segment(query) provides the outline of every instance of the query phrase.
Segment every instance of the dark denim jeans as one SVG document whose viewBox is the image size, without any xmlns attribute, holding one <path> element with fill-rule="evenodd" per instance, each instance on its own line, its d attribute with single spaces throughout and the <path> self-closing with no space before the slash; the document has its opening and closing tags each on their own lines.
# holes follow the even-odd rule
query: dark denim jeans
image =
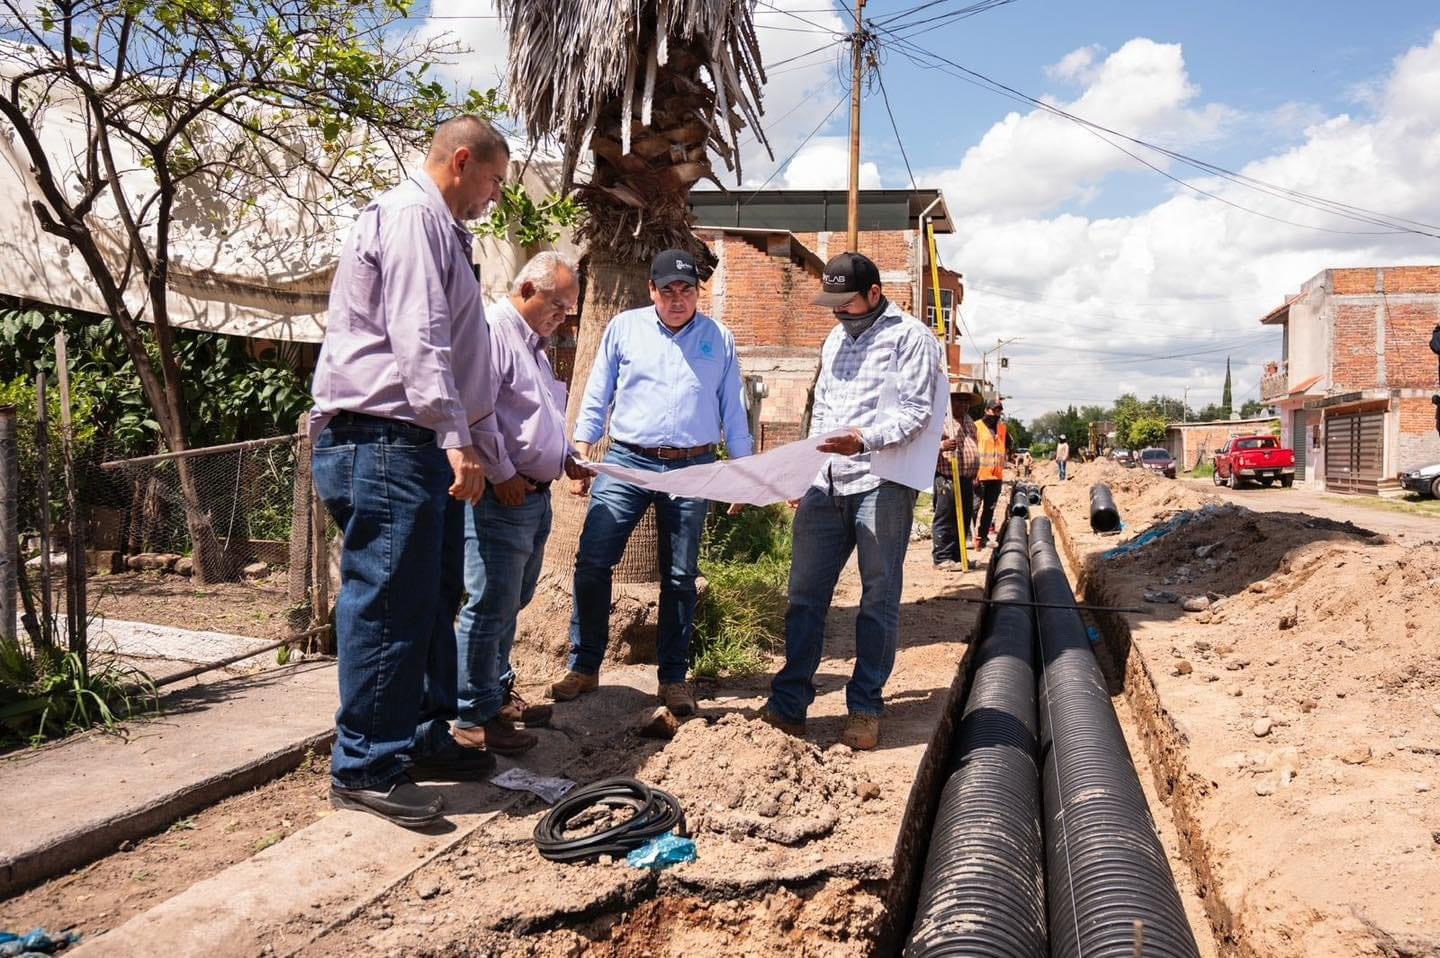
<svg viewBox="0 0 1440 958">
<path fill-rule="evenodd" d="M 460 614 L 457 637 L 459 653 L 458 706 L 457 727 L 478 727 L 497 716 L 503 704 L 505 692 L 515 677 L 509 661 L 519 613 L 532 600 L 543 564 L 545 545 L 550 533 L 552 516 L 549 490 L 526 495 L 522 506 L 512 507 L 502 505 L 488 486 L 485 495 L 475 506 L 465 509 L 465 543 L 464 582 L 468 596 Z"/>
<path fill-rule="evenodd" d="M 606 651 L 612 594 L 613 567 L 619 562 L 629 538 L 647 508 L 654 504 L 658 529 L 658 557 L 661 580 L 657 648 L 659 682 L 668 685 L 686 680 L 697 592 L 698 554 L 709 500 L 673 497 L 663 493 L 653 493 L 602 475 L 591 485 L 590 502 L 578 547 L 574 576 L 574 605 L 570 629 L 570 669 L 588 675 L 598 674 Z M 658 473 L 714 461 L 713 453 L 686 460 L 659 460 L 615 444 L 603 461 Z"/>
<path fill-rule="evenodd" d="M 911 533 L 916 491 L 888 481 L 877 488 L 858 494 L 833 496 L 813 486 L 801 500 L 794 519 L 792 563 L 785 628 L 786 662 L 772 682 L 768 709 L 786 722 L 802 723 L 815 696 L 813 678 L 821 662 L 826 620 L 836 583 L 852 552 L 857 550 L 862 592 L 855 630 L 856 654 L 852 676 L 846 688 L 846 702 L 849 713 L 879 717 L 883 712 L 883 688 L 893 668 L 898 640 L 899 605 L 903 584 L 903 565 Z"/>
<path fill-rule="evenodd" d="M 933 498 L 934 514 L 932 524 L 932 559 L 937 564 L 944 561 L 961 561 L 960 538 L 973 527 L 973 481 L 963 476 L 960 480 L 960 499 L 965 530 L 958 531 L 955 506 L 956 496 L 952 480 L 948 477 L 936 476 L 934 481 Z"/>
<path fill-rule="evenodd" d="M 1063 482 L 1067 477 L 1067 472 L 1068 460 L 1057 460 L 1058 479 Z"/>
<path fill-rule="evenodd" d="M 443 754 L 455 748 L 448 726 L 455 713 L 456 661 L 454 617 L 460 601 L 463 547 L 462 504 L 447 495 L 453 474 L 431 431 L 399 422 L 343 414 L 327 426 L 315 443 L 312 472 L 315 489 L 343 535 L 341 586 L 336 605 L 340 706 L 336 716 L 337 736 L 332 755 L 332 781 L 343 788 L 381 787 L 400 777 L 409 759 Z"/>
<path fill-rule="evenodd" d="M 988 541 L 991 527 L 994 523 L 996 508 L 1002 489 L 1003 481 L 987 479 L 977 481 L 978 489 L 981 500 L 981 512 L 979 520 L 975 528 L 975 534 L 979 545 L 982 549 Z M 1001 517 L 1003 522 L 1004 511 L 1002 510 Z"/>
</svg>

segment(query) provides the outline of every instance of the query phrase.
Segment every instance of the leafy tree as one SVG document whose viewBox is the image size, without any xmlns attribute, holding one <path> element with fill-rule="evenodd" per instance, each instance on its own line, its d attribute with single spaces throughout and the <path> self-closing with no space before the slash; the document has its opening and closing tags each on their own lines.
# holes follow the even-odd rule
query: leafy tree
<svg viewBox="0 0 1440 958">
<path fill-rule="evenodd" d="M 1242 405 L 1240 414 L 1242 419 L 1256 418 L 1262 415 L 1268 407 L 1260 401 L 1256 400 L 1251 400 L 1246 402 Z"/>
<path fill-rule="evenodd" d="M 1165 419 L 1157 417 L 1141 417 L 1130 423 L 1127 434 L 1129 448 L 1137 450 L 1152 446 L 1163 446 L 1166 438 L 1167 424 Z"/>
<path fill-rule="evenodd" d="M 418 148 L 437 121 L 456 110 L 441 85 L 423 77 L 428 64 L 449 54 L 443 42 L 419 44 L 393 28 L 409 13 L 409 0 L 125 0 L 42 0 L 36 9 L 26 0 L 0 0 L 0 37 L 13 64 L 0 86 L 0 125 L 18 148 L 43 199 L 32 210 L 44 230 L 67 241 L 84 263 L 123 343 L 158 432 L 172 452 L 188 448 L 195 397 L 185 375 L 166 296 L 183 267 L 176 262 L 172 233 L 179 208 L 200 209 L 222 238 L 256 215 L 259 197 L 275 197 L 301 223 L 324 223 L 372 195 L 395 178 L 396 159 Z M 223 576 L 225 563 L 190 462 L 176 460 L 199 582 Z M 48 148 L 41 135 L 47 116 L 62 108 L 79 115 L 83 132 L 66 151 Z M 494 112 L 494 95 L 470 94 L 466 108 Z"/>
</svg>

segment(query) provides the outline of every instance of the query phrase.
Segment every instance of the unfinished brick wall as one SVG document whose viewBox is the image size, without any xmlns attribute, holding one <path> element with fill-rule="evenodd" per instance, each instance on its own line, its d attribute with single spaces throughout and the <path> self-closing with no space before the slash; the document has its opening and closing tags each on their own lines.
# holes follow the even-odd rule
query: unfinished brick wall
<svg viewBox="0 0 1440 958">
<path fill-rule="evenodd" d="M 1388 294 L 1427 293 L 1440 293 L 1440 266 L 1409 266 L 1403 267 L 1330 269 L 1331 290 L 1334 295 L 1371 295 L 1381 292 Z"/>
<path fill-rule="evenodd" d="M 1428 398 L 1404 398 L 1399 401 L 1399 434 L 1396 452 L 1396 469 L 1401 472 L 1427 465 L 1440 462 L 1440 434 L 1436 431 L 1435 407 Z"/>
<path fill-rule="evenodd" d="M 783 346 L 801 349 L 818 349 L 835 323 L 830 310 L 812 305 L 810 301 L 818 291 L 819 280 L 785 256 L 773 256 L 758 249 L 744 238 L 711 230 L 697 231 L 719 258 L 716 273 L 700 290 L 699 309 L 727 326 L 735 336 L 737 346 Z"/>
<path fill-rule="evenodd" d="M 1334 329 L 1331 391 L 1348 391 L 1376 387 L 1378 380 L 1378 370 L 1376 340 L 1376 307 L 1372 305 L 1355 305 L 1339 304 L 1334 307 Z"/>
<path fill-rule="evenodd" d="M 1433 329 L 1440 324 L 1440 293 L 1433 302 L 1391 305 L 1386 309 L 1385 352 L 1386 385 L 1391 388 L 1437 389 L 1437 358 L 1428 345 Z"/>
</svg>

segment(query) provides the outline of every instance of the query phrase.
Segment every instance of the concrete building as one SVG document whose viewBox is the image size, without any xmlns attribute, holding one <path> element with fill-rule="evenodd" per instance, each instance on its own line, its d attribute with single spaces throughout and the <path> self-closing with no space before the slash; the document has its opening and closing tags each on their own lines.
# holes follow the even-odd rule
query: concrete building
<svg viewBox="0 0 1440 958">
<path fill-rule="evenodd" d="M 1435 356 L 1427 347 L 1432 331 L 1440 321 L 1440 266 L 1328 269 L 1307 280 L 1300 292 L 1260 319 L 1261 324 L 1282 326 L 1284 334 L 1281 360 L 1268 365 L 1261 382 L 1261 401 L 1274 406 L 1281 420 L 1281 439 L 1296 451 L 1296 484 L 1330 491 L 1373 493 L 1398 489 L 1398 473 L 1440 460 L 1440 439 L 1432 396 L 1440 393 Z"/>
<path fill-rule="evenodd" d="M 756 437 L 761 448 L 798 439 L 808 421 L 810 390 L 818 369 L 820 347 L 836 323 L 831 310 L 811 305 L 825 261 L 845 249 L 848 194 L 844 191 L 777 191 L 752 194 L 698 191 L 690 195 L 697 233 L 719 258 L 714 274 L 701 290 L 699 308 L 733 330 L 746 377 L 757 377 L 765 384 Z M 888 297 L 902 308 L 935 327 L 935 313 L 925 226 L 932 224 L 937 235 L 954 231 L 942 193 L 934 190 L 869 190 L 860 192 L 859 251 L 875 261 Z M 945 329 L 951 380 L 986 389 L 978 363 L 961 363 L 955 309 L 964 298 L 961 274 L 939 267 L 941 320 Z"/>
<path fill-rule="evenodd" d="M 1200 464 L 1211 459 L 1216 451 L 1231 437 L 1243 435 L 1271 435 L 1277 431 L 1279 420 L 1269 417 L 1192 422 L 1171 422 L 1167 424 L 1166 448 L 1176 460 L 1178 471 L 1191 471 Z"/>
</svg>

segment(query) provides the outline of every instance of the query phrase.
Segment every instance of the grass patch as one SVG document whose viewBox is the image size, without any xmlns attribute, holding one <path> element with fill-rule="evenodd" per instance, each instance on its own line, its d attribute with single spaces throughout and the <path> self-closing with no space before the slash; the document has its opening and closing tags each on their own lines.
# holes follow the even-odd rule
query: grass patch
<svg viewBox="0 0 1440 958">
<path fill-rule="evenodd" d="M 791 511 L 784 505 L 761 508 L 751 508 L 735 517 L 713 514 L 707 520 L 699 565 L 709 585 L 697 609 L 693 653 L 693 673 L 698 677 L 746 676 L 767 670 L 770 655 L 782 649 L 791 552 Z"/>
<path fill-rule="evenodd" d="M 1326 496 L 1334 501 L 1350 505 L 1356 505 L 1377 510 L 1433 517 L 1440 517 L 1440 500 L 1425 498 L 1413 493 L 1407 493 L 1403 498 L 1385 498 L 1365 495 L 1345 496 Z"/>
<path fill-rule="evenodd" d="M 1192 478 L 1209 478 L 1213 476 L 1215 469 L 1214 464 L 1212 460 L 1208 460 L 1199 464 L 1187 474 Z"/>
<path fill-rule="evenodd" d="M 97 727 L 114 730 L 125 716 L 158 710 L 158 692 L 149 676 L 134 667 L 111 661 L 87 664 L 76 654 L 54 645 L 31 644 L 19 639 L 0 639 L 0 749 L 24 742 L 35 746 L 46 740 Z"/>
</svg>

